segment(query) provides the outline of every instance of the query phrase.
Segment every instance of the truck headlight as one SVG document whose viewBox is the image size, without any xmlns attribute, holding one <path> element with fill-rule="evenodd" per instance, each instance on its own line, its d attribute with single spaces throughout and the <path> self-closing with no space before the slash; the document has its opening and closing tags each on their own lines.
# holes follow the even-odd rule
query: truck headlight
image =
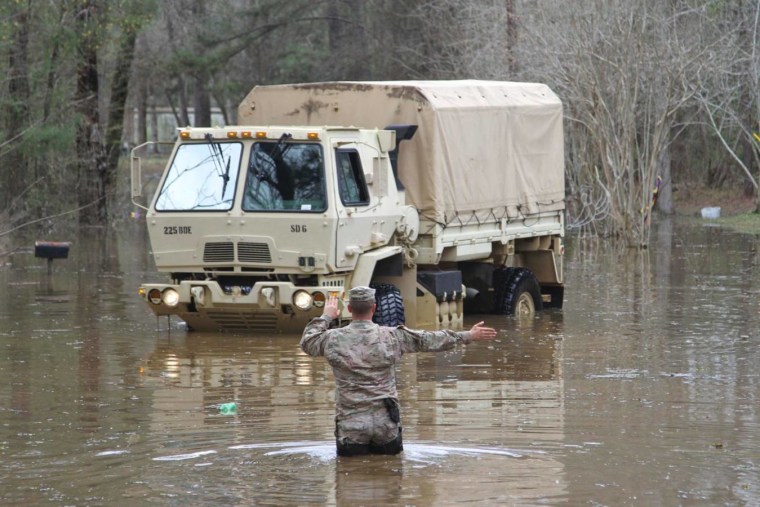
<svg viewBox="0 0 760 507">
<path fill-rule="evenodd" d="M 175 289 L 169 288 L 163 291 L 162 296 L 162 300 L 164 304 L 170 307 L 174 307 L 178 305 L 179 299 L 179 294 Z"/>
<path fill-rule="evenodd" d="M 293 304 L 301 310 L 307 310 L 311 308 L 313 301 L 312 296 L 307 292 L 303 290 L 298 290 L 293 295 Z"/>
</svg>

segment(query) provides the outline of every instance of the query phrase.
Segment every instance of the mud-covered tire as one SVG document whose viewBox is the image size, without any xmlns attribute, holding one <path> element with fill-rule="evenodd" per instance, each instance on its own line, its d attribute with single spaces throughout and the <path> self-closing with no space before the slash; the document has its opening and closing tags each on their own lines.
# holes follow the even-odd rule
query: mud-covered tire
<svg viewBox="0 0 760 507">
<path fill-rule="evenodd" d="M 541 311 L 543 307 L 539 283 L 535 276 L 528 268 L 504 268 L 494 273 L 494 307 L 495 313 L 516 317 L 525 318 L 534 316 L 536 312 Z"/>
<path fill-rule="evenodd" d="M 376 310 L 373 317 L 373 321 L 379 325 L 394 327 L 405 323 L 404 305 L 402 296 L 398 288 L 391 284 L 379 283 L 374 283 L 369 286 L 375 289 Z"/>
</svg>

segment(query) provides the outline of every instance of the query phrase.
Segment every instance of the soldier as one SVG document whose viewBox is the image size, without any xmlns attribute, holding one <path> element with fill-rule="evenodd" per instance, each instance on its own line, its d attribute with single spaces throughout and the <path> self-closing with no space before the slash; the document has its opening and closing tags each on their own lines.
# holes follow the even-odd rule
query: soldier
<svg viewBox="0 0 760 507">
<path fill-rule="evenodd" d="M 479 340 L 490 340 L 496 336 L 496 331 L 478 322 L 469 331 L 455 332 L 449 330 L 433 331 L 410 330 L 404 326 L 384 327 L 371 322 L 375 307 L 375 289 L 360 286 L 350 290 L 348 309 L 352 315 L 352 322 L 344 328 L 329 329 L 330 323 L 339 316 L 338 301 L 334 296 L 328 299 L 322 316 L 314 319 L 306 326 L 300 344 L 303 351 L 312 356 L 324 356 L 333 369 L 336 382 L 336 442 L 338 455 L 347 456 L 369 454 L 398 454 L 403 450 L 398 398 L 394 366 L 398 363 L 404 353 L 426 351 L 435 352 L 449 350 L 457 345 Z"/>
</svg>

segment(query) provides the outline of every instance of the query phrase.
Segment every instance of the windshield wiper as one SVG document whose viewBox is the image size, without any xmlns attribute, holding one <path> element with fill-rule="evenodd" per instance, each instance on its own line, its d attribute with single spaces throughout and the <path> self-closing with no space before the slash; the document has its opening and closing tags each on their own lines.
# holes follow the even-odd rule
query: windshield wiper
<svg viewBox="0 0 760 507">
<path fill-rule="evenodd" d="M 283 133 L 281 137 L 279 138 L 270 155 L 275 162 L 276 163 L 282 160 L 283 157 L 288 150 L 292 145 L 286 143 L 286 141 L 292 138 L 292 134 L 288 133 Z"/>
<path fill-rule="evenodd" d="M 295 191 L 294 184 L 294 177 L 289 167 L 283 163 L 283 158 L 286 153 L 293 145 L 285 142 L 292 138 L 292 134 L 288 133 L 283 133 L 272 150 L 270 155 L 275 164 L 277 180 L 277 188 L 283 199 L 290 200 L 294 198 Z"/>
<path fill-rule="evenodd" d="M 214 142 L 213 137 L 211 133 L 206 133 L 204 138 L 208 141 L 211 148 L 213 162 L 218 175 L 222 178 L 223 184 L 221 198 L 223 200 L 229 178 L 230 163 L 231 163 L 230 157 L 227 158 L 226 169 L 224 166 L 224 157 L 220 143 Z"/>
<path fill-rule="evenodd" d="M 231 156 L 228 156 L 225 171 L 222 177 L 223 177 L 223 185 L 221 197 L 223 201 L 226 190 L 227 185 L 229 181 L 229 175 L 231 160 Z"/>
</svg>

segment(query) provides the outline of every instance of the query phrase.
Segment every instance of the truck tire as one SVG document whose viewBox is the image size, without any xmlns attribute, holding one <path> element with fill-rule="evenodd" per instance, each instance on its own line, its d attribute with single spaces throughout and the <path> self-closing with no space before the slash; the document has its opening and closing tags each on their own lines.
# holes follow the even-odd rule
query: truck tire
<svg viewBox="0 0 760 507">
<path fill-rule="evenodd" d="M 405 323 L 404 305 L 402 296 L 398 288 L 391 284 L 379 283 L 374 283 L 369 286 L 375 289 L 376 310 L 373 317 L 373 322 L 379 325 L 394 327 Z"/>
<path fill-rule="evenodd" d="M 537 311 L 541 311 L 543 307 L 539 283 L 534 275 L 528 268 L 505 268 L 494 274 L 494 304 L 496 313 L 522 318 L 527 317 L 533 317 Z"/>
</svg>

